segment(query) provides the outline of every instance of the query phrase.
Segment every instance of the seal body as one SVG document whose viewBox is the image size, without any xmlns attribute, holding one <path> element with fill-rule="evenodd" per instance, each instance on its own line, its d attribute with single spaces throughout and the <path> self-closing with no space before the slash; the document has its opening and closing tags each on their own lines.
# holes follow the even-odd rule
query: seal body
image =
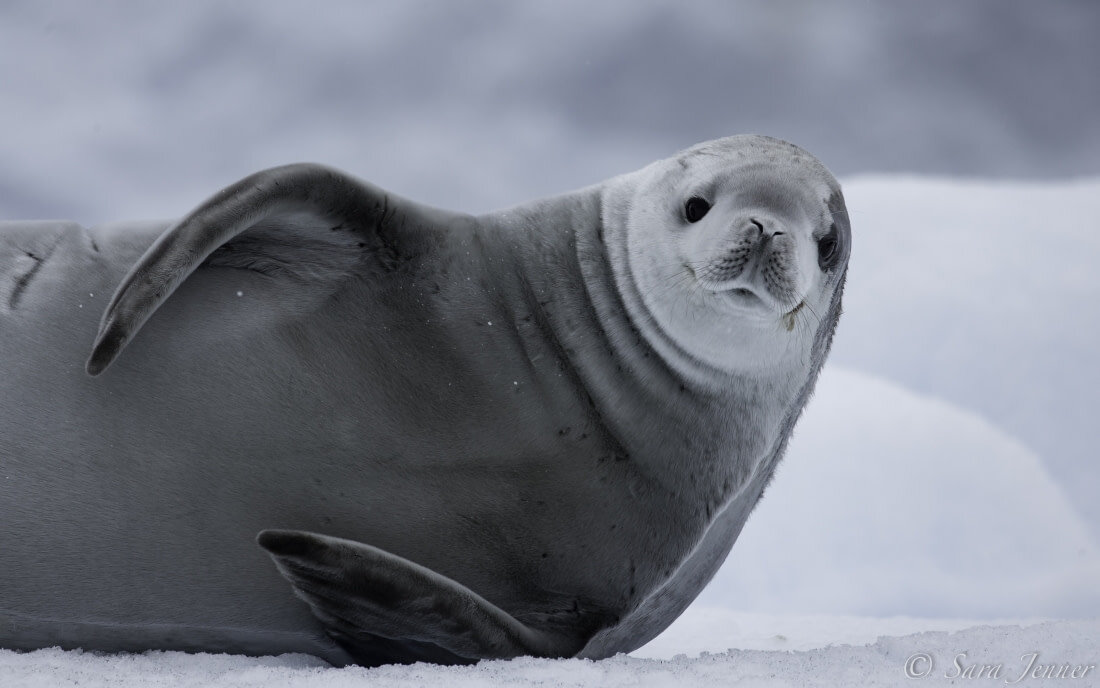
<svg viewBox="0 0 1100 688">
<path fill-rule="evenodd" d="M 180 222 L 83 228 L 63 223 L 0 224 L 0 273 L 7 277 L 0 310 L 0 348 L 5 360 L 0 421 L 0 646 L 25 649 L 57 645 L 111 651 L 170 649 L 258 654 L 305 651 L 337 664 L 430 661 L 453 663 L 523 654 L 600 657 L 636 648 L 662 631 L 694 598 L 721 564 L 774 469 L 823 361 L 838 315 L 850 236 L 839 188 L 821 165 L 795 146 L 761 137 L 736 137 L 707 144 L 595 187 L 477 218 L 425 208 L 323 168 L 300 166 L 264 173 L 221 192 Z"/>
</svg>

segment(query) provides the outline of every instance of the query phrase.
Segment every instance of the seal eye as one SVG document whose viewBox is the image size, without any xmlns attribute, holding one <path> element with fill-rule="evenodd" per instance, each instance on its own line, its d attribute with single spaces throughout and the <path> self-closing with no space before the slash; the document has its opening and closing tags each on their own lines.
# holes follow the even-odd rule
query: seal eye
<svg viewBox="0 0 1100 688">
<path fill-rule="evenodd" d="M 705 216 L 711 207 L 709 203 L 704 199 L 695 195 L 687 201 L 685 205 L 685 216 L 688 222 L 693 223 L 697 222 Z"/>
<path fill-rule="evenodd" d="M 838 254 L 838 233 L 835 223 L 831 225 L 829 233 L 824 236 L 818 241 L 819 257 L 819 264 L 823 270 L 830 267 L 834 264 Z"/>
</svg>

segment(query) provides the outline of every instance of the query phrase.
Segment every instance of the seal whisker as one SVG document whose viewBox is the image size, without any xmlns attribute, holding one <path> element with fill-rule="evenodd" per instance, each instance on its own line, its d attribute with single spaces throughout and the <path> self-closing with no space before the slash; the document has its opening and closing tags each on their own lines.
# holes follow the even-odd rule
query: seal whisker
<svg viewBox="0 0 1100 688">
<path fill-rule="evenodd" d="M 662 296 L 684 286 L 687 283 L 692 290 L 701 289 L 694 274 L 685 269 L 675 273 L 663 279 L 664 284 L 655 285 L 644 293 L 648 296 Z"/>
</svg>

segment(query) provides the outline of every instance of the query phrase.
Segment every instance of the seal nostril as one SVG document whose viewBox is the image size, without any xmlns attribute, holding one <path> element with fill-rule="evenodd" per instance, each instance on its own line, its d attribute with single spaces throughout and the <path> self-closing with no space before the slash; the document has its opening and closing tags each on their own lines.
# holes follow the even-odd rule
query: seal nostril
<svg viewBox="0 0 1100 688">
<path fill-rule="evenodd" d="M 780 230 L 770 231 L 767 230 L 761 221 L 755 218 L 749 218 L 750 222 L 756 227 L 760 236 L 768 239 L 785 234 L 785 232 Z"/>
</svg>

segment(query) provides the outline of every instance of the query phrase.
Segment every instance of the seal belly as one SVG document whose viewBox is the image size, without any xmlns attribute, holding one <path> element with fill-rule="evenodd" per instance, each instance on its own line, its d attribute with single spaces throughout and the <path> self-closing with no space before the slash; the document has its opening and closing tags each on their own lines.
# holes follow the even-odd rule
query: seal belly
<svg viewBox="0 0 1100 688">
<path fill-rule="evenodd" d="M 7 402 L 0 420 L 0 514 L 0 646 L 28 648 L 57 644 L 103 649 L 145 649 L 153 647 L 261 652 L 294 651 L 337 654 L 307 612 L 294 605 L 277 575 L 270 576 L 270 599 L 264 599 L 261 585 L 240 582 L 240 560 L 254 551 L 257 570 L 268 572 L 270 565 L 251 540 L 267 523 L 245 523 L 237 543 L 223 521 L 232 513 L 220 505 L 202 515 L 202 494 L 241 491 L 243 484 L 216 472 L 203 472 L 203 463 L 217 456 L 209 441 L 187 442 L 186 435 L 202 435 L 198 424 L 212 415 L 206 401 L 188 407 L 176 381 L 187 370 L 170 362 L 143 384 L 134 384 L 134 371 L 102 384 L 83 374 L 83 362 L 110 294 L 125 271 L 167 223 L 113 225 L 86 230 L 72 223 L 0 223 L 0 353 L 5 361 L 0 393 Z M 228 559 L 201 564 L 203 556 L 216 556 L 220 548 Z M 188 532 L 202 528 L 206 546 Z M 233 572 L 213 581 L 222 566 Z M 265 602 L 277 608 L 274 613 L 262 612 Z M 212 485 L 197 486 L 204 477 L 216 480 Z M 221 533 L 233 544 L 216 543 Z M 179 563 L 199 559 L 191 569 Z M 227 433 L 214 430 L 215 442 Z"/>
<path fill-rule="evenodd" d="M 517 317 L 459 274 L 433 287 L 413 274 L 386 276 L 384 288 L 373 283 L 367 307 L 353 290 L 334 299 L 326 317 L 342 319 L 339 309 L 355 303 L 354 315 L 377 325 L 355 337 L 318 329 L 310 318 L 280 308 L 287 285 L 245 269 L 201 268 L 148 324 L 122 360 L 97 379 L 87 376 L 81 366 L 107 293 L 141 243 L 133 240 L 115 253 L 112 240 L 67 224 L 43 241 L 56 247 L 25 287 L 17 309 L 4 314 L 0 345 L 9 364 L 2 394 L 21 403 L 7 406 L 3 423 L 0 550 L 0 646 L 27 648 L 57 644 L 109 650 L 151 648 L 262 653 L 297 651 L 338 659 L 335 647 L 254 541 L 266 528 L 293 528 L 353 539 L 395 553 L 465 584 L 502 608 L 541 627 L 594 629 L 619 603 L 606 569 L 575 570 L 577 558 L 594 558 L 625 569 L 620 550 L 580 534 L 593 509 L 627 508 L 611 445 L 582 397 L 536 347 L 517 333 Z M 440 323 L 441 310 L 458 302 L 469 317 Z M 6 254 L 17 255 L 27 244 L 11 239 L 9 232 Z M 501 432 L 502 409 L 509 409 L 512 432 Z"/>
<path fill-rule="evenodd" d="M 202 627 L 178 623 L 157 623 L 151 622 L 134 624 L 46 619 L 0 609 L 0 647 L 17 650 L 32 650 L 52 647 L 110 652 L 141 652 L 154 648 L 190 652 L 209 652 L 254 655 L 294 653 L 311 654 L 337 666 L 352 663 L 351 657 L 331 640 L 319 633 L 283 632 L 257 628 Z"/>
</svg>

